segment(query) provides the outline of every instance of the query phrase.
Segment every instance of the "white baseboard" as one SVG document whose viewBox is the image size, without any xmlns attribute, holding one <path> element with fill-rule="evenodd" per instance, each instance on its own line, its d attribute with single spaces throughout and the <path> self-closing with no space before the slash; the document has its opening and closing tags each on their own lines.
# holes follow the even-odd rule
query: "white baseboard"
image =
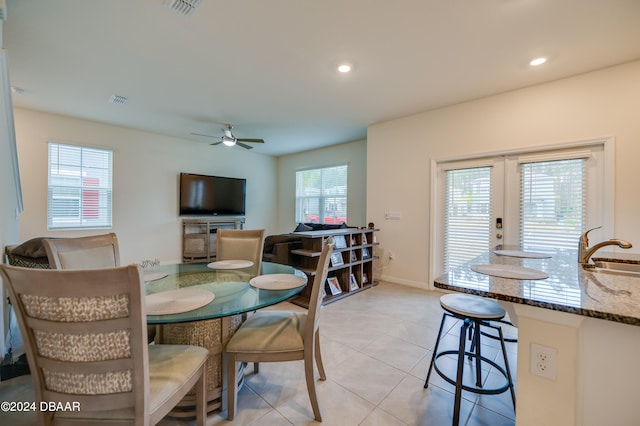
<svg viewBox="0 0 640 426">
<path fill-rule="evenodd" d="M 403 285 L 416 288 L 427 290 L 433 290 L 433 287 L 428 285 L 428 283 L 418 281 L 402 279 L 402 278 L 395 277 L 382 274 L 378 278 L 382 281 Z"/>
</svg>

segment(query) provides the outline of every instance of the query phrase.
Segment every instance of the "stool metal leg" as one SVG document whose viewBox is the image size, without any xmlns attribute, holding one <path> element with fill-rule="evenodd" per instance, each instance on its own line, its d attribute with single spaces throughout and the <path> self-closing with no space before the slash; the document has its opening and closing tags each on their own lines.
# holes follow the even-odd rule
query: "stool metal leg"
<svg viewBox="0 0 640 426">
<path fill-rule="evenodd" d="M 469 337 L 470 342 L 471 340 L 470 351 L 468 352 L 475 353 L 475 340 L 472 333 L 476 333 L 475 328 L 471 327 L 473 328 L 470 328 Z M 472 355 L 468 355 L 469 362 L 470 360 L 471 362 L 473 357 Z"/>
<path fill-rule="evenodd" d="M 437 337 L 434 349 L 433 348 L 433 353 L 427 376 L 425 381 L 424 388 L 427 388 L 428 386 L 429 379 L 432 371 L 440 341 L 442 333 L 446 318 L 449 315 L 445 312 L 442 317 L 441 323 Z"/>
<path fill-rule="evenodd" d="M 473 341 L 473 346 L 475 347 L 476 371 L 476 386 L 480 388 L 482 387 L 481 366 L 482 358 L 481 354 L 480 337 L 481 333 L 480 332 L 480 328 L 481 324 L 480 321 L 474 321 L 473 324 L 474 328 Z"/>
<path fill-rule="evenodd" d="M 463 387 L 463 374 L 465 353 L 466 333 L 471 324 L 471 320 L 465 319 L 460 329 L 460 336 L 458 354 L 458 361 L 456 377 L 456 387 L 454 403 L 453 426 L 457 426 L 459 424 L 461 399 Z"/>
<path fill-rule="evenodd" d="M 511 396 L 514 409 L 514 413 L 516 408 L 515 401 L 515 393 L 513 385 L 513 382 L 509 366 L 504 337 L 503 338 L 502 328 L 498 327 L 499 340 L 500 340 L 503 357 L 505 364 L 505 368 Z"/>
</svg>

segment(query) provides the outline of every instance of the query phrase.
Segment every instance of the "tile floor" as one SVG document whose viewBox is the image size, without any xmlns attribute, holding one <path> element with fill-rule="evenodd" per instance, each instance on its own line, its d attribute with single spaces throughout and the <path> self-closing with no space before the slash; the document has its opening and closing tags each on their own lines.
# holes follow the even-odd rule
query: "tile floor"
<svg viewBox="0 0 640 426">
<path fill-rule="evenodd" d="M 441 293 L 421 290 L 388 283 L 382 283 L 373 288 L 324 307 L 321 314 L 322 352 L 328 380 L 316 382 L 323 414 L 323 424 L 333 426 L 354 426 L 451 425 L 453 406 L 453 387 L 433 372 L 428 390 L 423 386 L 442 315 L 438 300 Z M 259 375 L 253 375 L 251 367 L 247 369 L 246 385 L 239 391 L 238 412 L 233 425 L 306 425 L 315 423 L 308 398 L 301 361 L 285 363 L 262 363 Z M 461 419 L 461 425 L 515 425 L 514 414 L 509 392 L 489 397 L 464 392 Z M 0 383 L 0 401 L 34 401 L 29 376 L 22 376 Z M 0 424 L 16 426 L 35 425 L 35 414 L 0 413 Z M 503 366 L 497 342 L 484 338 L 483 355 L 496 359 Z M 448 332 L 442 341 L 443 345 L 456 347 L 459 327 L 451 320 L 446 328 Z M 489 368 L 484 372 L 485 386 L 499 384 L 501 377 Z M 207 426 L 229 424 L 224 413 L 209 415 Z M 507 343 L 510 366 L 515 375 L 516 361 L 516 344 Z M 193 421 L 179 420 L 167 417 L 159 424 L 163 426 L 193 425 Z M 446 370 L 455 371 L 455 360 L 444 358 L 440 365 Z M 302 309 L 286 302 L 277 308 Z"/>
</svg>

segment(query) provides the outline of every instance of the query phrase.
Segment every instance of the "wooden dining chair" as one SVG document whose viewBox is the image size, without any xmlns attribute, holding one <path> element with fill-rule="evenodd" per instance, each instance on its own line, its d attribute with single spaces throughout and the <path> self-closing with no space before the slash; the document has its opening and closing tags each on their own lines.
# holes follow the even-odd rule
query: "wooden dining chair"
<svg viewBox="0 0 640 426">
<path fill-rule="evenodd" d="M 119 267 L 120 263 L 118 240 L 115 233 L 109 233 L 100 235 L 70 238 L 56 239 L 43 239 L 42 243 L 45 249 L 52 269 L 89 269 Z M 150 324 L 147 328 L 147 335 L 150 342 L 154 341 L 156 333 L 156 326 Z"/>
<path fill-rule="evenodd" d="M 304 365 L 307 388 L 315 419 L 322 422 L 321 412 L 317 396 L 314 371 L 314 358 L 322 381 L 326 378 L 321 356 L 319 326 L 319 316 L 322 298 L 322 290 L 327 277 L 330 254 L 335 244 L 331 238 L 325 243 L 319 259 L 312 288 L 307 312 L 269 310 L 257 312 L 242 324 L 226 345 L 225 354 L 227 358 L 227 390 L 228 420 L 233 420 L 237 409 L 237 362 L 253 362 L 255 366 L 260 362 L 277 362 L 299 360 L 304 360 Z"/>
<path fill-rule="evenodd" d="M 264 244 L 264 229 L 250 230 L 224 229 L 218 229 L 216 239 L 216 261 L 231 260 L 248 260 L 254 263 L 252 270 L 257 274 L 259 273 L 262 259 Z"/>
<path fill-rule="evenodd" d="M 118 241 L 115 233 L 99 235 L 73 238 L 51 239 L 47 238 L 42 241 L 46 251 L 52 269 L 90 269 L 114 267 L 120 266 Z"/>
<path fill-rule="evenodd" d="M 202 426 L 205 422 L 205 385 L 204 366 L 208 356 L 208 350 L 196 346 L 147 344 L 146 321 L 142 272 L 139 266 L 86 270 L 46 270 L 0 265 L 0 275 L 7 288 L 18 319 L 32 376 L 39 425 L 70 425 L 104 424 L 155 425 L 195 386 L 196 390 L 196 424 Z"/>
</svg>

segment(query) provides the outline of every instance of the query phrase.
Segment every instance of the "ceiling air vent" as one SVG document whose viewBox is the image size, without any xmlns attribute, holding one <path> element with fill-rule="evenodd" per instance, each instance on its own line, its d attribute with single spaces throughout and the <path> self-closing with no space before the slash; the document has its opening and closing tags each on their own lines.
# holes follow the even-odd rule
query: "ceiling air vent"
<svg viewBox="0 0 640 426">
<path fill-rule="evenodd" d="M 180 14 L 187 16 L 191 15 L 200 4 L 202 0 L 166 0 L 165 3 L 168 7 Z"/>
<path fill-rule="evenodd" d="M 115 94 L 110 97 L 109 102 L 114 104 L 123 105 L 127 103 L 128 99 L 129 98 L 123 97 L 125 96 L 115 95 Z"/>
<path fill-rule="evenodd" d="M 6 1 L 4 0 L 0 0 L 0 20 L 6 20 L 7 18 Z"/>
</svg>

